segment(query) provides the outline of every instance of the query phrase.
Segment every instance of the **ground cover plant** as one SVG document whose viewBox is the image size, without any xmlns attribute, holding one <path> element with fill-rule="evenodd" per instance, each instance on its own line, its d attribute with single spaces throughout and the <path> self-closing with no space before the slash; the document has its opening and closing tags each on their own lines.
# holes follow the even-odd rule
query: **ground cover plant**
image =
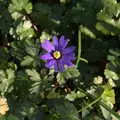
<svg viewBox="0 0 120 120">
<path fill-rule="evenodd" d="M 120 44 L 120 0 L 0 0 L 0 120 L 120 120 Z"/>
</svg>

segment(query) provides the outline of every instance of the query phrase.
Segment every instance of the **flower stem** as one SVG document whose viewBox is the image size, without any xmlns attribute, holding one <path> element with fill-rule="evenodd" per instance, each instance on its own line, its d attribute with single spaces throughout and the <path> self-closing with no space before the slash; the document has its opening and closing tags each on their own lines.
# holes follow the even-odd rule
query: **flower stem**
<svg viewBox="0 0 120 120">
<path fill-rule="evenodd" d="M 81 54 L 81 33 L 80 28 L 82 27 L 79 27 L 78 30 L 78 52 L 77 59 L 76 66 L 78 66 L 80 60 Z"/>
</svg>

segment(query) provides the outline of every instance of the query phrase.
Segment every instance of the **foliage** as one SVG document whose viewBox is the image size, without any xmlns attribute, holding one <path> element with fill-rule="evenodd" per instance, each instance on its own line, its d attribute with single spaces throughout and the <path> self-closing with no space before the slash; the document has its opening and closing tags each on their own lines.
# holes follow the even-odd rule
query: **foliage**
<svg viewBox="0 0 120 120">
<path fill-rule="evenodd" d="M 120 97 L 119 98 L 120 82 L 120 0 L 46 0 L 0 0 L 0 95 L 7 99 L 9 110 L 4 116 L 0 115 L 0 120 L 72 120 L 119 120 L 120 116 L 118 113 L 120 109 L 119 103 Z M 73 61 L 74 67 L 69 67 L 63 72 L 55 72 L 54 69 L 48 69 L 44 66 L 46 61 L 41 60 L 40 57 L 45 51 L 41 48 L 41 44 L 46 39 L 50 40 L 54 35 L 59 36 L 63 35 L 67 38 L 69 38 L 69 44 L 76 46 L 75 55 L 76 59 Z"/>
</svg>

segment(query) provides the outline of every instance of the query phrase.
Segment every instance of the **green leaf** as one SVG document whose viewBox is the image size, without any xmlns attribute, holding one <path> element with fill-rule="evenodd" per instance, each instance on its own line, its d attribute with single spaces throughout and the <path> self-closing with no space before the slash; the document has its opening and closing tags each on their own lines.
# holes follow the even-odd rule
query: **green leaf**
<svg viewBox="0 0 120 120">
<path fill-rule="evenodd" d="M 106 78 L 107 79 L 108 79 L 109 84 L 113 87 L 115 87 L 120 86 L 120 71 L 119 73 L 120 65 L 120 59 L 119 58 L 120 54 L 119 49 L 111 49 L 109 50 L 110 54 L 109 56 L 108 54 L 108 57 L 109 63 L 107 63 L 106 68 L 104 72 L 104 74 Z"/>
<path fill-rule="evenodd" d="M 105 89 L 102 95 L 102 99 L 107 103 L 105 104 L 110 103 L 115 104 L 115 94 L 114 89 L 110 88 L 112 87 L 105 86 L 104 85 Z"/>
<path fill-rule="evenodd" d="M 43 40 L 50 40 L 51 36 L 45 31 L 44 30 L 41 34 L 40 39 L 41 43 L 45 41 Z"/>
<path fill-rule="evenodd" d="M 119 57 L 120 55 L 120 49 L 109 49 L 109 52 L 113 55 L 117 57 Z"/>
<path fill-rule="evenodd" d="M 7 116 L 0 116 L 0 120 L 19 120 L 17 117 L 11 114 Z"/>
<path fill-rule="evenodd" d="M 111 33 L 110 32 L 110 31 L 106 29 L 104 25 L 102 25 L 99 21 L 96 25 L 96 29 L 106 35 Z"/>
<path fill-rule="evenodd" d="M 34 60 L 35 59 L 30 56 L 25 56 L 21 62 L 21 66 L 28 66 L 32 64 Z"/>
<path fill-rule="evenodd" d="M 68 99 L 70 101 L 74 101 L 77 97 L 77 96 L 75 92 L 76 91 L 72 91 L 72 92 L 66 95 L 66 99 Z"/>
<path fill-rule="evenodd" d="M 56 120 L 79 120 L 78 114 L 77 110 L 73 104 L 65 100 L 59 99 L 52 99 L 48 100 L 48 107 L 50 110 L 50 115 L 47 116 L 50 118 L 52 117 L 53 120 L 55 119 Z"/>
<path fill-rule="evenodd" d="M 95 112 L 90 110 L 85 110 L 81 113 L 83 114 L 82 120 L 104 120 L 104 118 Z"/>
<path fill-rule="evenodd" d="M 90 30 L 88 29 L 90 28 L 84 27 L 82 25 L 81 30 L 81 32 L 89 37 L 90 37 L 94 39 L 96 38 L 96 35 Z"/>
<path fill-rule="evenodd" d="M 57 80 L 59 83 L 60 84 L 64 84 L 66 82 L 64 81 L 71 78 L 75 78 L 79 76 L 80 74 L 78 70 L 76 69 L 78 68 L 72 67 L 65 70 L 65 71 L 57 74 Z"/>
<path fill-rule="evenodd" d="M 22 12 L 24 12 L 24 11 L 28 14 L 30 14 L 32 11 L 32 4 L 27 0 L 11 0 L 13 1 L 9 4 L 9 8 L 8 8 L 10 12 L 11 14 L 12 12 L 12 16 L 15 20 L 22 16 Z"/>
<path fill-rule="evenodd" d="M 111 120 L 112 119 L 111 114 L 111 113 L 102 106 L 100 106 L 101 110 L 103 115 L 106 120 Z M 109 106 L 111 105 L 109 104 L 108 104 Z"/>
<path fill-rule="evenodd" d="M 118 18 L 119 18 L 120 10 L 120 4 L 116 2 L 118 1 L 115 0 L 103 0 L 101 1 L 104 7 L 103 8 L 98 14 L 97 17 L 99 21 L 101 21 L 97 26 L 98 30 L 99 30 L 104 33 L 107 34 L 114 35 L 119 33 L 120 28 L 119 19 L 115 19 Z M 99 28 L 98 26 L 99 24 Z"/>
<path fill-rule="evenodd" d="M 19 120 L 17 117 L 11 114 L 4 120 Z"/>
<path fill-rule="evenodd" d="M 41 80 L 40 75 L 35 69 L 30 69 L 32 70 L 28 69 L 27 68 L 26 72 L 28 75 L 29 77 L 30 75 L 30 80 L 35 81 L 40 81 Z"/>
<path fill-rule="evenodd" d="M 118 80 L 119 78 L 117 74 L 113 71 L 111 71 L 107 69 L 106 68 L 104 75 L 105 73 L 106 78 L 109 79 Z"/>
<path fill-rule="evenodd" d="M 82 98 L 86 96 L 85 94 L 80 91 L 75 91 L 77 92 L 73 91 L 72 92 L 66 95 L 66 99 L 70 100 L 68 101 L 73 101 L 78 98 Z"/>
<path fill-rule="evenodd" d="M 66 79 L 74 78 L 79 76 L 80 74 L 79 70 L 77 68 L 73 67 L 69 68 L 64 72 L 64 74 Z"/>
<path fill-rule="evenodd" d="M 58 83 L 60 84 L 64 84 L 65 82 L 65 78 L 63 73 L 58 73 L 56 78 L 57 78 Z"/>
<path fill-rule="evenodd" d="M 11 69 L 7 69 L 6 71 L 8 80 L 12 80 L 9 82 L 9 84 L 13 82 L 15 78 L 15 71 Z"/>
<path fill-rule="evenodd" d="M 15 71 L 9 68 L 10 69 L 6 69 L 6 71 L 0 70 L 0 90 L 3 95 L 5 92 L 9 92 L 9 89 L 13 82 L 14 82 L 15 78 Z"/>
<path fill-rule="evenodd" d="M 20 37 L 20 41 L 21 40 L 25 38 L 29 38 L 29 39 L 33 37 L 34 35 L 35 37 L 35 33 L 33 28 L 32 27 L 32 23 L 31 22 L 26 20 L 27 21 L 22 22 L 22 20 L 19 24 L 18 26 L 17 24 L 16 31 L 17 35 L 21 36 Z"/>
</svg>

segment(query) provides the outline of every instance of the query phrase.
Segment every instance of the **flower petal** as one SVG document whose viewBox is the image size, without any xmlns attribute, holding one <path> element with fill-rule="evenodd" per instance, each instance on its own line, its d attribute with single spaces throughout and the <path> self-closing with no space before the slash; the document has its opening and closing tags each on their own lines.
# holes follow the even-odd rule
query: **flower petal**
<svg viewBox="0 0 120 120">
<path fill-rule="evenodd" d="M 53 43 L 56 49 L 58 49 L 58 39 L 55 35 L 53 38 Z"/>
<path fill-rule="evenodd" d="M 53 50 L 55 50 L 54 46 L 51 44 L 49 40 L 45 40 L 45 42 L 41 44 L 41 47 L 47 51 L 50 52 Z"/>
<path fill-rule="evenodd" d="M 69 67 L 71 67 L 75 65 L 70 61 L 66 61 L 64 64 L 68 66 Z"/>
<path fill-rule="evenodd" d="M 65 40 L 64 36 L 61 36 L 59 40 L 59 47 L 62 49 L 66 47 L 68 43 L 68 40 Z"/>
<path fill-rule="evenodd" d="M 54 66 L 55 60 L 52 60 L 48 61 L 45 65 L 45 67 L 50 68 L 53 66 Z"/>
<path fill-rule="evenodd" d="M 71 61 L 75 59 L 75 55 L 73 54 L 67 54 L 69 55 L 64 55 L 62 58 L 63 64 L 64 64 L 70 67 L 70 66 L 74 66 L 74 65 Z"/>
<path fill-rule="evenodd" d="M 66 61 L 75 60 L 75 54 L 73 53 L 68 53 L 70 54 L 63 55 L 62 59 L 64 60 L 62 61 Z"/>
<path fill-rule="evenodd" d="M 58 72 L 59 70 L 57 60 L 54 64 L 54 68 L 55 72 Z"/>
<path fill-rule="evenodd" d="M 75 49 L 75 47 L 73 46 L 69 47 L 68 47 L 63 50 L 63 54 L 68 54 L 74 51 Z"/>
<path fill-rule="evenodd" d="M 47 54 L 43 54 L 42 56 L 39 57 L 43 60 L 49 60 L 53 59 L 52 55 L 49 53 L 45 53 Z"/>
<path fill-rule="evenodd" d="M 64 70 L 64 64 L 61 58 L 58 62 L 58 67 L 60 72 L 63 72 Z"/>
</svg>

